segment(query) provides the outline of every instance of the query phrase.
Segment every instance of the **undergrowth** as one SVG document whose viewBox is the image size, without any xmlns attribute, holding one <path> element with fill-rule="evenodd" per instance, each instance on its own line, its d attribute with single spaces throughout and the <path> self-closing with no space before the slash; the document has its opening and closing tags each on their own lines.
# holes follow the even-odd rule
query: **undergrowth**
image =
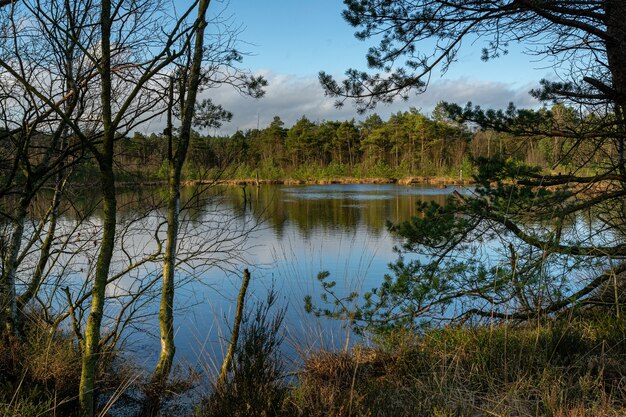
<svg viewBox="0 0 626 417">
<path fill-rule="evenodd" d="M 572 318 L 537 324 L 447 327 L 429 331 L 420 335 L 405 330 L 380 336 L 375 347 L 354 349 L 349 353 L 322 352 L 306 359 L 298 384 L 293 387 L 286 407 L 291 415 L 316 416 L 477 416 L 487 415 L 508 416 L 626 416 L 626 321 L 617 318 L 599 317 Z"/>
<path fill-rule="evenodd" d="M 284 363 L 280 356 L 281 330 L 285 310 L 269 315 L 272 300 L 251 311 L 246 317 L 230 376 L 223 384 L 217 384 L 212 391 L 196 408 L 195 416 L 337 417 L 394 416 L 542 416 L 553 417 L 626 416 L 626 320 L 600 311 L 538 322 L 448 326 L 419 332 L 398 330 L 376 336 L 371 344 L 340 352 L 320 351 L 305 358 L 294 379 L 285 378 Z M 0 344 L 0 416 L 70 416 L 77 411 L 76 395 L 80 374 L 80 351 L 72 339 L 62 334 L 51 335 L 41 326 L 31 326 L 23 339 Z M 120 386 L 120 379 L 100 369 L 99 388 L 103 393 L 107 387 Z"/>
<path fill-rule="evenodd" d="M 275 291 L 270 291 L 265 303 L 260 303 L 251 311 L 246 314 L 243 319 L 240 339 L 236 348 L 234 362 L 228 379 L 222 383 L 216 383 L 211 394 L 203 400 L 196 413 L 196 417 L 249 416 L 267 417 L 280 415 L 285 399 L 287 389 L 282 380 L 283 368 L 279 349 L 282 342 L 281 329 L 286 309 L 282 308 L 270 317 L 270 311 L 276 300 L 276 295 Z"/>
<path fill-rule="evenodd" d="M 0 341 L 0 416 L 28 417 L 45 416 L 78 416 L 78 394 L 81 370 L 81 354 L 78 344 L 74 338 L 67 334 L 59 331 L 53 331 L 47 323 L 33 315 L 28 317 L 21 331 L 20 337 L 13 337 Z M 114 392 L 119 386 L 123 377 L 113 366 L 116 353 L 109 349 L 102 349 L 100 353 L 103 357 L 99 362 L 97 385 L 100 393 Z"/>
<path fill-rule="evenodd" d="M 262 377 L 264 371 L 255 379 L 253 370 L 258 363 L 270 364 L 275 370 L 277 358 L 262 354 L 263 361 L 239 362 L 238 369 L 225 390 L 217 390 L 203 403 L 201 415 L 274 416 L 302 417 L 343 416 L 359 417 L 372 416 L 544 416 L 553 417 L 626 416 L 626 321 L 603 314 L 588 313 L 583 316 L 558 319 L 537 323 L 449 326 L 417 333 L 405 329 L 377 336 L 371 347 L 357 346 L 346 352 L 322 351 L 305 358 L 294 382 Z M 254 333 L 261 338 L 269 337 L 269 333 Z"/>
</svg>

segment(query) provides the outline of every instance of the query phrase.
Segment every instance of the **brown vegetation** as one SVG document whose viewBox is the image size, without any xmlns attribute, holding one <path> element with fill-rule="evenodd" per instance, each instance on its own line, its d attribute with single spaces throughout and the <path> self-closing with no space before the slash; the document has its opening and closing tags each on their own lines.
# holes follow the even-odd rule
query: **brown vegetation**
<svg viewBox="0 0 626 417">
<path fill-rule="evenodd" d="M 617 416 L 626 413 L 626 370 L 623 359 L 625 351 L 623 321 L 574 319 L 567 321 L 517 327 L 505 325 L 472 328 L 460 327 L 429 331 L 420 336 L 406 332 L 386 336 L 376 348 L 358 348 L 349 353 L 322 352 L 307 359 L 289 399 L 298 416 L 479 416 L 486 415 L 509 416 Z"/>
</svg>

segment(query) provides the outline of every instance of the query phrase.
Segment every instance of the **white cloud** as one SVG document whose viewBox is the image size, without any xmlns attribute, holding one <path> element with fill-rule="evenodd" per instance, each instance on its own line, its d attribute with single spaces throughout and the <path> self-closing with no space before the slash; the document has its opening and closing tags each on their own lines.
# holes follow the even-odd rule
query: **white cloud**
<svg viewBox="0 0 626 417">
<path fill-rule="evenodd" d="M 278 74 L 267 71 L 263 71 L 258 74 L 263 75 L 269 82 L 265 96 L 258 100 L 246 97 L 226 86 L 203 93 L 203 97 L 211 97 L 214 102 L 220 104 L 234 115 L 231 123 L 225 124 L 221 130 L 211 134 L 231 134 L 238 129 L 243 130 L 259 127 L 264 128 L 270 123 L 274 116 L 279 116 L 288 128 L 304 115 L 312 121 L 362 119 L 368 115 L 358 115 L 351 103 L 347 102 L 342 108 L 335 108 L 333 98 L 325 96 L 316 76 L 303 77 L 292 75 Z M 390 105 L 379 105 L 375 110 L 384 120 L 393 113 L 415 107 L 425 114 L 430 113 L 438 101 L 454 102 L 463 105 L 469 101 L 484 108 L 505 108 L 512 101 L 518 108 L 537 107 L 538 103 L 527 92 L 538 84 L 519 85 L 463 78 L 432 81 L 425 93 L 418 95 L 412 94 L 407 102 L 399 100 Z M 162 122 L 154 121 L 148 130 L 154 131 L 163 130 Z"/>
</svg>

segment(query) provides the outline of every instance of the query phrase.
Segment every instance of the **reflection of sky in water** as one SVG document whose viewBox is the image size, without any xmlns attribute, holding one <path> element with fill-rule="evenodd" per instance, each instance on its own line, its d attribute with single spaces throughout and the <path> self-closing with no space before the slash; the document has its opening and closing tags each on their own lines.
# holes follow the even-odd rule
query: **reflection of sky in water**
<svg viewBox="0 0 626 417">
<path fill-rule="evenodd" d="M 257 233 L 250 243 L 252 247 L 249 256 L 252 281 L 249 291 L 248 306 L 256 300 L 263 300 L 268 290 L 273 286 L 279 294 L 278 304 L 288 307 L 284 325 L 286 340 L 283 353 L 291 359 L 297 359 L 299 348 L 306 347 L 337 349 L 344 343 L 343 324 L 326 320 L 319 320 L 305 313 L 303 309 L 303 297 L 309 293 L 319 300 L 320 287 L 315 278 L 320 271 L 329 270 L 332 278 L 338 281 L 337 292 L 344 293 L 370 287 L 376 277 L 380 279 L 386 270 L 386 264 L 393 259 L 391 238 L 367 236 L 366 229 L 351 233 L 317 233 L 309 239 L 303 239 L 296 228 L 289 228 L 279 240 L 270 229 Z M 231 323 L 239 287 L 239 277 L 217 274 L 203 277 L 204 284 L 193 284 L 190 288 L 177 292 L 177 300 L 180 306 L 193 306 L 183 315 L 177 317 L 179 359 L 187 358 L 191 363 L 199 355 L 221 353 L 222 341 L 218 335 L 229 328 L 223 324 L 225 315 Z M 201 349 L 197 342 L 200 338 L 203 342 Z"/>
<path fill-rule="evenodd" d="M 435 201 L 442 204 L 454 190 L 468 194 L 472 188 L 351 184 L 295 186 L 239 187 L 222 188 L 216 197 L 197 207 L 186 209 L 181 227 L 181 252 L 201 251 L 200 259 L 191 260 L 177 270 L 177 282 L 184 282 L 176 291 L 175 306 L 177 310 L 175 317 L 177 363 L 214 370 L 219 367 L 229 337 L 243 268 L 247 266 L 252 276 L 247 303 L 249 309 L 255 302 L 264 300 L 269 289 L 273 287 L 279 294 L 276 308 L 288 307 L 283 328 L 285 339 L 282 352 L 288 360 L 297 360 L 306 349 L 340 349 L 356 339 L 346 329 L 344 323 L 312 317 L 303 311 L 303 297 L 310 294 L 319 306 L 322 288 L 316 278 L 319 272 L 328 271 L 337 283 L 335 290 L 340 296 L 355 291 L 362 293 L 380 285 L 390 263 L 398 258 L 392 247 L 399 243 L 386 230 L 385 221 L 402 221 L 414 214 L 416 202 Z M 128 262 L 126 252 L 133 257 L 145 256 L 155 250 L 154 230 L 160 225 L 163 239 L 165 212 L 139 205 L 119 217 L 129 221 L 127 234 L 118 234 L 118 246 L 111 273 L 122 270 Z M 136 360 L 148 370 L 153 368 L 159 353 L 158 316 L 160 289 L 158 282 L 151 290 L 152 295 L 141 308 L 141 314 L 127 340 Z M 67 252 L 72 254 L 79 245 L 86 245 L 81 255 L 72 258 L 62 254 L 60 264 L 69 264 L 68 275 L 60 284 L 72 287 L 73 297 L 93 271 L 101 222 L 96 215 L 84 225 L 79 239 L 73 238 Z M 106 288 L 109 296 L 137 291 L 149 277 L 156 277 L 162 267 L 161 262 L 153 262 L 133 271 Z M 233 254 L 227 238 L 222 246 L 214 244 L 222 237 L 235 236 L 251 229 L 259 219 L 263 220 L 251 233 L 239 249 L 241 256 L 225 271 L 210 265 L 210 261 L 227 259 Z M 492 255 L 502 248 L 501 236 L 487 234 L 475 237 L 484 244 L 480 253 L 459 253 L 456 260 L 463 261 L 465 256 L 485 260 L 488 266 L 499 260 Z M 575 241 L 591 229 L 592 219 L 579 218 L 565 232 L 568 240 Z M 121 308 L 123 299 L 110 299 L 105 309 L 109 320 Z M 71 234 L 75 221 L 64 219 L 59 226 L 63 233 Z M 594 242 L 615 241 L 618 237 L 607 234 L 595 237 Z M 568 273 L 567 280 L 574 286 L 579 285 L 580 279 Z M 62 293 L 56 292 L 61 306 L 66 302 Z M 541 229 L 540 225 L 527 224 L 528 230 Z M 129 202 L 122 207 L 131 207 L 132 196 L 124 195 Z M 566 269 L 556 264 L 564 274 Z M 103 334 L 110 329 L 105 324 Z M 123 241 L 125 252 L 120 250 Z M 120 232 L 126 229 L 120 224 Z"/>
<path fill-rule="evenodd" d="M 204 265 L 202 261 L 190 261 L 177 271 L 177 280 L 187 282 L 177 289 L 175 303 L 178 312 L 175 317 L 177 360 L 180 364 L 204 365 L 221 361 L 234 313 L 242 269 L 247 265 L 252 275 L 247 304 L 250 308 L 255 301 L 264 300 L 269 288 L 274 287 L 279 294 L 277 307 L 286 306 L 284 354 L 294 360 L 305 347 L 338 349 L 345 345 L 348 335 L 343 323 L 314 318 L 303 311 L 303 297 L 309 293 L 318 303 L 321 289 L 316 277 L 320 271 L 329 271 L 332 279 L 337 281 L 336 291 L 343 295 L 353 291 L 366 291 L 380 284 L 390 262 L 397 259 L 392 247 L 398 243 L 386 232 L 385 221 L 407 219 L 414 213 L 415 202 L 435 199 L 439 203 L 457 187 L 444 188 L 416 186 L 350 184 L 346 185 L 326 185 L 283 187 L 248 187 L 245 201 L 241 187 L 224 188 L 222 195 L 202 207 L 187 210 L 183 216 L 188 220 L 182 224 L 181 244 L 184 251 L 219 249 L 210 245 L 226 233 L 249 230 L 260 215 L 265 220 L 250 235 L 245 243 L 246 251 L 231 267 L 239 269 L 239 273 L 225 272 L 221 269 Z M 142 307 L 140 319 L 127 341 L 139 363 L 151 370 L 159 353 L 158 325 L 159 285 L 152 287 L 153 297 Z M 146 210 L 144 206 L 137 206 L 137 212 L 125 212 L 120 218 L 132 219 L 138 215 L 144 216 L 142 220 L 134 222 L 126 237 L 119 236 L 118 249 L 124 241 L 125 251 L 134 256 L 149 254 L 155 249 L 154 231 L 159 223 L 164 237 L 164 211 Z M 155 276 L 163 266 L 158 262 L 147 264 L 106 288 L 109 296 L 137 290 L 146 277 Z M 79 285 L 84 282 L 96 258 L 97 246 L 90 243 L 88 255 L 73 261 L 76 271 L 69 279 Z M 125 252 L 117 250 L 112 271 L 122 270 L 128 262 Z M 96 217 L 91 221 L 94 231 L 82 234 L 81 241 L 97 235 L 101 222 Z M 121 304 L 112 299 L 107 306 L 108 316 L 112 317 Z M 210 258 L 228 257 L 229 253 L 215 252 Z M 68 220 L 63 227 L 69 233 L 73 222 Z"/>
<path fill-rule="evenodd" d="M 462 191 L 468 189 L 464 187 L 454 186 L 449 186 L 442 188 L 421 185 L 399 186 L 395 184 L 380 184 L 376 185 L 368 184 L 331 184 L 329 185 L 309 185 L 293 187 L 285 187 L 280 189 L 281 192 L 287 194 L 292 198 L 305 199 L 326 199 L 330 200 L 335 199 L 349 199 L 358 201 L 384 199 L 391 199 L 401 195 L 413 196 L 440 195 L 448 195 L 455 191 Z"/>
<path fill-rule="evenodd" d="M 314 318 L 303 311 L 303 297 L 309 294 L 319 301 L 321 289 L 316 277 L 320 271 L 329 271 L 332 279 L 337 281 L 336 292 L 344 295 L 354 291 L 365 291 L 378 286 L 387 270 L 388 263 L 397 259 L 392 247 L 397 243 L 383 228 L 388 216 L 408 218 L 411 212 L 397 213 L 395 200 L 417 195 L 424 191 L 440 194 L 448 193 L 448 189 L 408 187 L 393 185 L 367 185 L 359 184 L 292 187 L 273 187 L 273 204 L 282 207 L 301 206 L 298 202 L 315 199 L 319 207 L 287 212 L 279 228 L 270 223 L 262 226 L 249 237 L 246 257 L 252 277 L 249 294 L 248 306 L 264 297 L 273 285 L 279 294 L 278 304 L 288 306 L 284 327 L 286 338 L 283 354 L 295 360 L 303 348 L 341 348 L 348 338 L 344 323 Z M 178 360 L 182 363 L 206 362 L 222 355 L 225 341 L 232 322 L 241 275 L 230 275 L 218 270 L 211 270 L 176 292 L 176 305 L 182 310 L 176 317 L 176 335 Z M 132 340 L 134 346 L 143 346 L 141 351 L 151 353 L 143 356 L 150 365 L 157 359 L 159 338 L 138 334 Z M 344 226 L 333 221 L 333 211 L 341 208 L 356 211 Z M 356 204 L 329 205 L 338 198 L 354 200 Z M 156 306 L 149 333 L 157 334 Z M 378 228 L 372 228 L 370 216 L 381 216 Z M 383 206 L 370 206 L 379 200 L 386 200 Z M 404 202 L 407 207 L 414 207 L 413 200 Z"/>
</svg>

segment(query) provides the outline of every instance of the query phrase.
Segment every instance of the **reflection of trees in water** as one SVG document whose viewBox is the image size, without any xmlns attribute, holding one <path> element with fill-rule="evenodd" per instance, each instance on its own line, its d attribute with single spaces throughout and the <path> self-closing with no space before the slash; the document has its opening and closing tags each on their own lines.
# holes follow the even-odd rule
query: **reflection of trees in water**
<svg viewBox="0 0 626 417">
<path fill-rule="evenodd" d="M 245 187 L 246 198 L 241 187 L 224 187 L 212 191 L 222 195 L 224 204 L 229 205 L 235 213 L 242 211 L 244 203 L 251 204 L 253 213 L 257 216 L 262 217 L 278 236 L 282 236 L 286 223 L 294 225 L 303 237 L 308 238 L 319 230 L 334 230 L 353 231 L 363 225 L 371 235 L 379 235 L 386 230 L 386 222 L 404 220 L 415 213 L 415 206 L 418 201 L 434 201 L 443 204 L 446 198 L 446 194 L 420 195 L 404 193 L 405 187 L 399 186 L 390 190 L 380 191 L 364 189 L 357 191 L 344 191 L 317 189 L 316 195 L 312 196 L 304 186 L 300 194 L 297 187 L 269 186 Z"/>
<path fill-rule="evenodd" d="M 105 297 L 107 301 L 104 311 L 104 321 L 107 332 L 104 343 L 116 344 L 124 329 L 130 326 L 134 329 L 155 316 L 150 303 L 160 294 L 159 273 L 162 260 L 162 248 L 165 237 L 165 190 L 155 186 L 120 191 L 117 197 L 118 211 L 115 245 Z M 44 272 L 44 283 L 38 292 L 37 305 L 55 326 L 70 326 L 69 322 L 75 320 L 78 325 L 84 324 L 86 309 L 91 294 L 89 284 L 93 279 L 103 224 L 100 200 L 96 191 L 81 189 L 68 190 L 60 209 L 61 216 L 52 250 L 53 256 Z M 221 269 L 227 272 L 233 271 L 246 263 L 247 236 L 258 228 L 254 217 L 235 212 L 222 194 L 199 187 L 183 190 L 181 206 L 183 211 L 179 233 L 178 262 L 176 266 L 178 285 L 185 285 L 193 280 L 202 280 L 209 270 Z M 25 236 L 40 236 L 35 230 L 42 227 L 44 234 L 48 226 L 43 221 L 53 193 L 42 192 L 34 202 L 27 221 Z M 17 278 L 17 286 L 20 293 L 29 282 L 41 247 L 39 239 L 24 243 L 29 249 L 25 252 Z M 8 208 L 17 202 L 5 197 L 1 203 Z M 0 224 L 3 234 L 10 225 Z"/>
<path fill-rule="evenodd" d="M 296 226 L 303 237 L 309 237 L 317 230 L 338 230 L 353 231 L 363 225 L 369 233 L 377 236 L 386 231 L 386 221 L 396 222 L 405 220 L 416 213 L 415 207 L 418 202 L 434 202 L 444 204 L 448 194 L 443 192 L 439 194 L 422 194 L 406 193 L 407 188 L 399 186 L 384 191 L 364 190 L 346 192 L 334 190 L 328 198 L 324 197 L 325 190 L 321 188 L 317 197 L 299 195 L 296 188 L 280 186 L 263 185 L 259 187 L 251 186 L 184 186 L 181 191 L 181 204 L 187 221 L 200 222 L 207 212 L 220 213 L 225 216 L 252 213 L 257 220 L 263 220 L 279 237 L 283 235 L 287 223 Z M 156 212 L 162 213 L 167 195 L 164 187 L 151 186 L 122 189 L 118 194 L 119 214 L 123 222 L 142 213 Z M 73 197 L 63 204 L 62 211 L 67 219 L 78 220 L 90 214 L 100 219 L 99 197 L 92 189 L 73 190 Z M 43 193 L 36 202 L 33 212 L 34 217 L 42 216 L 48 208 L 52 193 Z"/>
<path fill-rule="evenodd" d="M 354 232 L 357 238 L 376 237 L 386 234 L 386 220 L 397 223 L 416 215 L 418 202 L 445 203 L 450 190 L 435 190 L 431 188 L 418 195 L 413 188 L 401 186 L 389 187 L 382 191 L 367 187 L 354 191 L 348 187 L 316 188 L 316 195 L 304 195 L 306 188 L 273 186 L 249 187 L 187 187 L 182 190 L 183 224 L 181 228 L 181 261 L 179 268 L 183 284 L 192 279 L 202 279 L 209 269 L 219 267 L 234 269 L 245 262 L 245 235 L 260 221 L 280 239 L 287 230 L 297 230 L 304 239 L 344 232 Z M 112 275 L 124 272 L 131 259 L 146 259 L 155 254 L 147 263 L 120 276 L 106 291 L 112 301 L 106 309 L 108 319 L 118 324 L 140 310 L 119 314 L 122 305 L 142 305 L 159 292 L 157 270 L 162 257 L 156 247 L 155 231 L 160 227 L 162 241 L 164 218 L 164 189 L 155 186 L 122 191 L 117 198 L 120 211 L 115 255 L 112 267 Z M 55 260 L 55 265 L 66 265 L 65 270 L 58 272 L 58 277 L 51 280 L 56 288 L 70 287 L 72 300 L 77 306 L 88 298 L 87 287 L 82 286 L 92 278 L 98 238 L 102 222 L 98 198 L 86 191 L 78 192 L 74 189 L 72 198 L 62 206 L 63 223 L 59 232 L 60 242 L 56 248 L 71 254 L 72 258 L 62 256 Z M 529 271 L 529 275 L 546 277 L 551 275 L 561 291 L 566 292 L 565 285 L 573 282 L 575 270 L 585 266 L 591 269 L 603 266 L 574 264 L 575 258 L 562 259 L 548 258 L 536 269 L 534 253 L 527 253 L 516 247 L 517 271 Z M 563 220 L 564 239 L 576 241 L 576 234 L 589 230 L 598 230 L 599 216 L 605 221 L 611 220 L 608 216 L 623 216 L 623 207 L 597 206 L 585 215 L 572 216 Z M 525 226 L 539 233 L 550 233 L 555 227 L 549 220 L 527 218 Z M 529 298 L 542 296 L 545 280 L 523 282 Z M 48 306 L 67 304 L 66 296 L 58 291 L 49 293 L 43 289 Z M 37 217 L 49 204 L 48 193 L 37 200 L 33 214 Z M 479 237 L 485 240 L 497 239 L 499 235 L 486 233 Z M 597 237 L 605 239 L 622 239 L 614 234 Z M 505 265 L 498 270 L 499 276 L 509 271 Z M 74 228 L 81 224 L 80 235 Z M 132 293 L 141 295 L 134 300 Z M 24 266 L 33 264 L 25 260 Z M 529 305 L 536 301 L 528 299 Z"/>
</svg>

